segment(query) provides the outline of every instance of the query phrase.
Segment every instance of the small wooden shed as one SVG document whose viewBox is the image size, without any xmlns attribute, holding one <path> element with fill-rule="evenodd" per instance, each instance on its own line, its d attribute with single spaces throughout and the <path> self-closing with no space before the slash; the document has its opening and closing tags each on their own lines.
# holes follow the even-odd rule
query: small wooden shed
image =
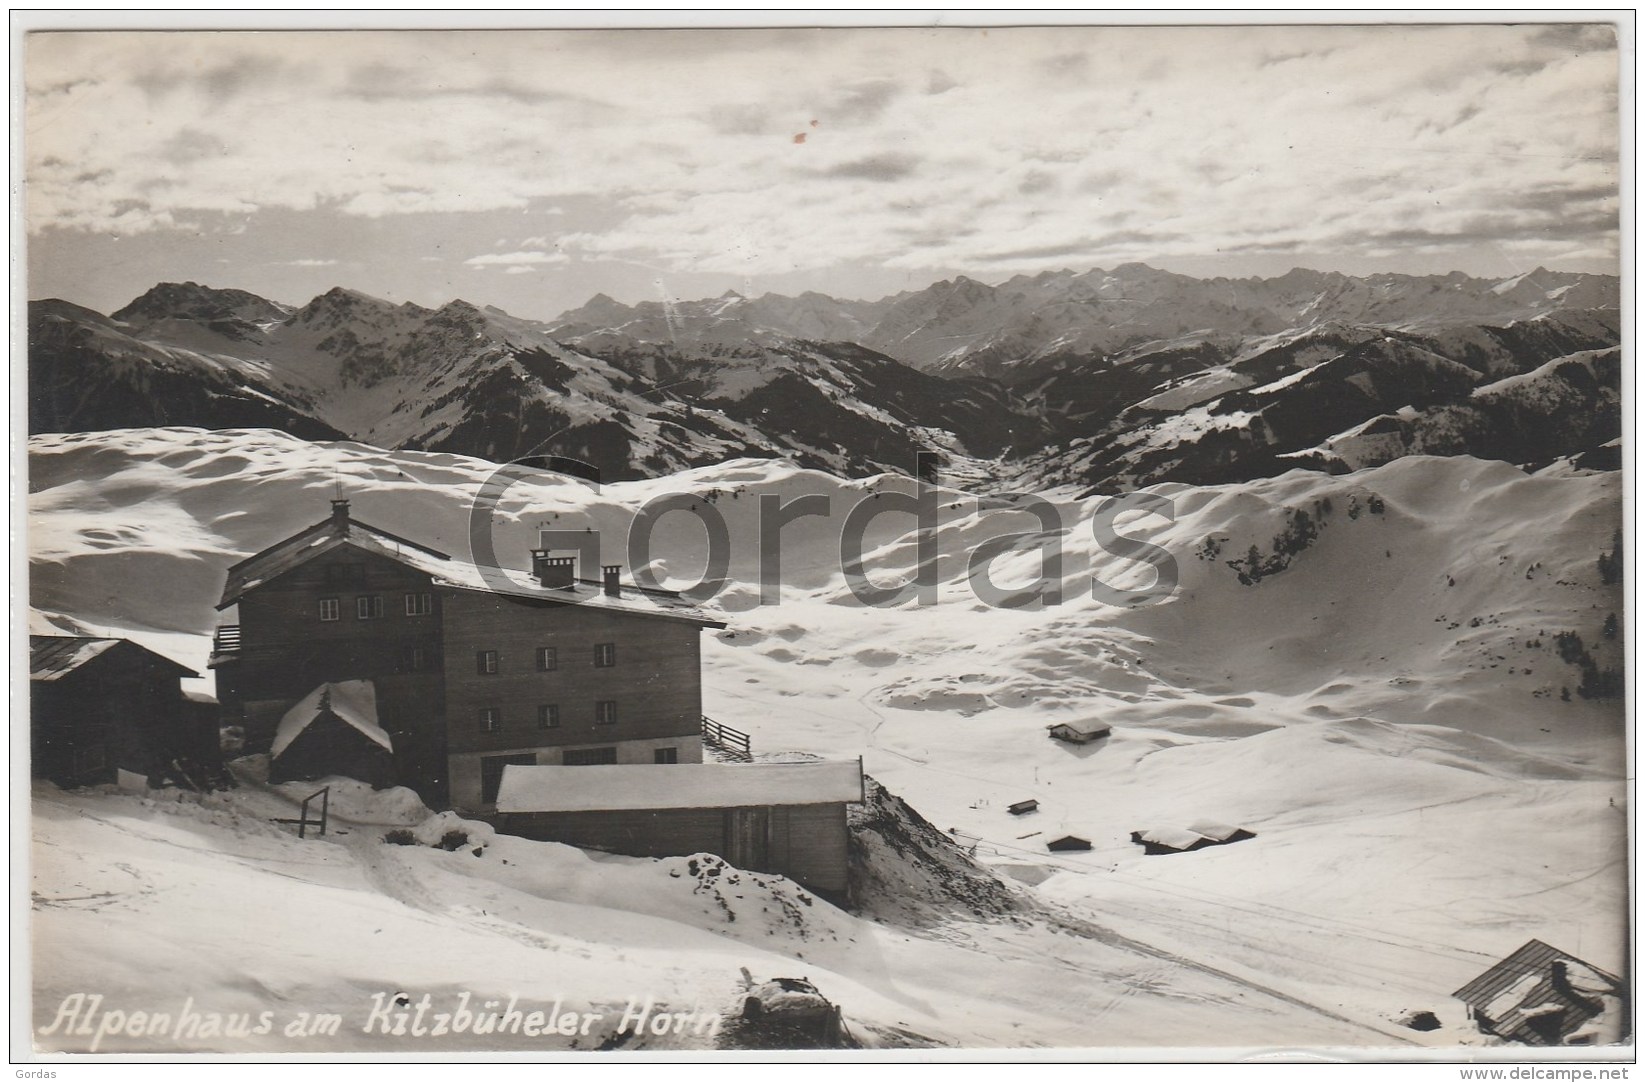
<svg viewBox="0 0 1645 1083">
<path fill-rule="evenodd" d="M 501 829 L 509 834 L 634 856 L 655 857 L 713 853 L 744 870 L 783 874 L 819 892 L 844 894 L 848 888 L 846 805 L 864 801 L 861 760 L 794 763 L 550 766 L 507 765 L 503 770 L 497 802 Z"/>
<path fill-rule="evenodd" d="M 121 771 L 155 782 L 181 774 L 197 777 L 213 774 L 219 759 L 216 719 L 203 716 L 184 699 L 179 680 L 199 674 L 127 639 L 52 635 L 30 635 L 30 702 L 31 774 L 69 787 L 117 782 Z"/>
<path fill-rule="evenodd" d="M 1073 744 L 1087 744 L 1110 736 L 1112 731 L 1110 726 L 1096 722 L 1060 722 L 1048 726 L 1047 730 L 1051 738 Z"/>
<path fill-rule="evenodd" d="M 1622 1006 L 1624 991 L 1618 977 L 1534 938 L 1453 993 L 1468 1006 L 1469 1016 L 1481 1031 L 1524 1044 L 1542 1046 L 1613 1044 L 1627 1039 L 1627 1015 Z"/>
<path fill-rule="evenodd" d="M 1087 851 L 1093 849 L 1090 841 L 1081 837 L 1069 835 L 1047 842 L 1047 850 L 1055 852 Z"/>
<path fill-rule="evenodd" d="M 369 679 L 322 683 L 286 712 L 277 726 L 271 748 L 270 783 L 316 779 L 334 775 L 357 779 L 379 788 L 394 784 L 393 740 L 378 722 L 374 684 Z"/>
</svg>

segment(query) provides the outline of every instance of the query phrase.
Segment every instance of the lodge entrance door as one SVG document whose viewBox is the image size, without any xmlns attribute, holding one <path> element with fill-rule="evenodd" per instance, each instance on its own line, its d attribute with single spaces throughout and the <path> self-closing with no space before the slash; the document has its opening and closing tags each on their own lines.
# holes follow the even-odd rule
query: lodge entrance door
<svg viewBox="0 0 1645 1083">
<path fill-rule="evenodd" d="M 727 851 L 724 856 L 733 866 L 752 871 L 769 871 L 770 808 L 766 807 L 732 808 L 726 811 L 726 829 Z"/>
</svg>

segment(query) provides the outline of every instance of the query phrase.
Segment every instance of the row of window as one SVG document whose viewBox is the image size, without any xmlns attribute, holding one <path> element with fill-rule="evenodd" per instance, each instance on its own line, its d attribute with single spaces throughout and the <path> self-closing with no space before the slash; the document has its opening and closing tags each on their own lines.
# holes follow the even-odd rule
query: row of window
<svg viewBox="0 0 1645 1083">
<path fill-rule="evenodd" d="M 397 671 L 401 673 L 431 672 L 439 668 L 439 656 L 436 649 L 422 644 L 404 644 L 399 649 Z M 500 671 L 500 658 L 498 650 L 476 651 L 476 672 L 482 675 L 497 675 Z M 537 670 L 546 672 L 558 670 L 558 650 L 553 647 L 541 647 L 536 650 Z M 615 665 L 615 644 L 595 644 L 594 666 L 607 667 Z"/>
<path fill-rule="evenodd" d="M 481 650 L 476 652 L 476 672 L 481 675 L 497 675 L 500 671 L 500 653 L 496 650 Z M 554 647 L 537 647 L 536 652 L 536 668 L 540 671 L 552 671 L 559 669 L 558 649 Z M 593 665 L 602 668 L 614 666 L 616 645 L 612 643 L 594 643 L 593 656 Z"/>
<path fill-rule="evenodd" d="M 500 732 L 502 725 L 502 713 L 500 708 L 486 707 L 477 711 L 481 732 L 492 733 Z M 561 712 L 558 704 L 543 704 L 538 706 L 538 729 L 557 729 L 561 723 Z M 599 724 L 615 724 L 617 720 L 617 702 L 613 700 L 600 700 L 595 702 L 594 723 Z"/>
<path fill-rule="evenodd" d="M 357 619 L 362 620 L 380 619 L 385 614 L 382 595 L 360 595 L 355 598 Z M 425 592 L 404 594 L 405 615 L 411 617 L 432 615 L 432 594 Z M 341 620 L 341 600 L 337 597 L 324 597 L 319 599 L 319 618 L 323 623 Z"/>
</svg>

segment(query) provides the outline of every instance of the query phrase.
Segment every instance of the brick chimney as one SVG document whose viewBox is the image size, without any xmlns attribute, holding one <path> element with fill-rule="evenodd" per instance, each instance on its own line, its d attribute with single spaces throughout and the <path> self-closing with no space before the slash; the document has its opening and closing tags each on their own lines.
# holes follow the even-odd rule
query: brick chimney
<svg viewBox="0 0 1645 1083">
<path fill-rule="evenodd" d="M 602 567 L 604 593 L 609 596 L 615 597 L 620 595 L 620 579 L 621 565 L 607 565 Z"/>
<path fill-rule="evenodd" d="M 350 520 L 350 502 L 346 499 L 331 499 L 331 518 L 334 523 L 347 524 Z"/>
<path fill-rule="evenodd" d="M 574 585 L 576 557 L 550 557 L 550 550 L 532 550 L 533 574 L 543 588 L 570 588 Z"/>
</svg>

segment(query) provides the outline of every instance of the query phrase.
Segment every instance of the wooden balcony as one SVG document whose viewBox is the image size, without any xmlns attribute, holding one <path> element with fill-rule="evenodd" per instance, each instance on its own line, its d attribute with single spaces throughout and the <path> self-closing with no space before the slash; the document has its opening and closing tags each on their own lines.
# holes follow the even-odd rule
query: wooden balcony
<svg viewBox="0 0 1645 1083">
<path fill-rule="evenodd" d="M 219 656 L 234 654 L 241 650 L 241 627 L 237 625 L 221 625 L 216 628 L 214 636 L 212 654 L 214 658 Z"/>
</svg>

